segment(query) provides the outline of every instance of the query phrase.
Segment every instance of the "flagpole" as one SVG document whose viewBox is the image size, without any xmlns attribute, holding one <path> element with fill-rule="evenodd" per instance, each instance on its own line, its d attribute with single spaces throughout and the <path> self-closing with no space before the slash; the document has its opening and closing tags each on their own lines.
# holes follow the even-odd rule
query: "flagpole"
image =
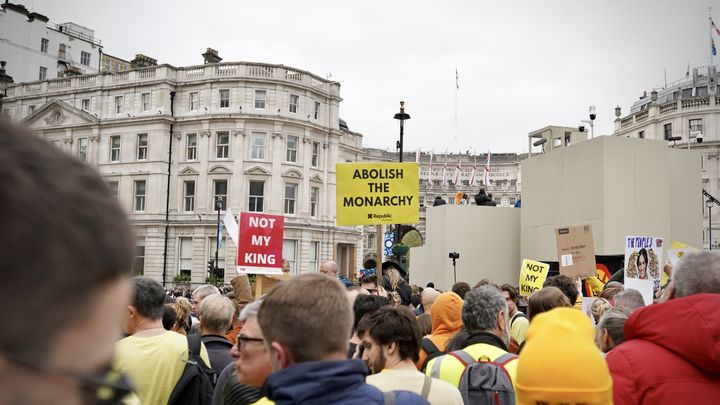
<svg viewBox="0 0 720 405">
<path fill-rule="evenodd" d="M 714 66 L 713 59 L 713 52 L 715 48 L 714 46 L 714 42 L 712 37 L 713 33 L 713 28 L 714 24 L 712 20 L 712 7 L 708 7 L 708 16 L 710 25 L 709 29 L 710 51 L 710 66 Z"/>
<path fill-rule="evenodd" d="M 458 100 L 459 84 L 459 80 L 457 68 L 456 66 L 456 81 L 455 102 L 455 139 L 457 142 L 458 138 Z"/>
</svg>

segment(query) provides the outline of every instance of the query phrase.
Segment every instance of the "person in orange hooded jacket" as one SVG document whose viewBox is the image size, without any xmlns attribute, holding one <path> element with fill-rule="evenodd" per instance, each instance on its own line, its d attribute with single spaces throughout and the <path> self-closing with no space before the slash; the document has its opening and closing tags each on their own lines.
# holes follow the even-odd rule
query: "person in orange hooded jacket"
<svg viewBox="0 0 720 405">
<path fill-rule="evenodd" d="M 440 352 L 444 351 L 448 341 L 462 328 L 462 312 L 463 300 L 455 293 L 451 291 L 441 294 L 433 304 L 431 313 L 432 331 L 429 339 Z M 419 353 L 419 360 L 416 365 L 421 372 L 428 353 L 422 346 Z"/>
</svg>

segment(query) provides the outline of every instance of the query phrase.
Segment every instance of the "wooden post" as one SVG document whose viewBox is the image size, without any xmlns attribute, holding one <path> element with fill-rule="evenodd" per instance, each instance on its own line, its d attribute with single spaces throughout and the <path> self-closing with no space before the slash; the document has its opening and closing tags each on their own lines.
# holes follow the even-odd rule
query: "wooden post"
<svg viewBox="0 0 720 405">
<path fill-rule="evenodd" d="M 376 266 L 377 286 L 380 290 L 382 283 L 382 263 L 384 243 L 384 235 L 382 231 L 382 225 L 376 225 Z"/>
</svg>

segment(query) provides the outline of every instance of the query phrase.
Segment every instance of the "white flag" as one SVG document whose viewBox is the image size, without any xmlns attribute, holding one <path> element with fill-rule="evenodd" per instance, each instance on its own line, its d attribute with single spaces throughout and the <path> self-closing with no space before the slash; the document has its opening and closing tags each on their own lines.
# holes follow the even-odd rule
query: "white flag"
<svg viewBox="0 0 720 405">
<path fill-rule="evenodd" d="M 485 187 L 488 187 L 490 183 L 489 182 L 490 162 L 491 155 L 490 151 L 488 151 L 486 164 L 484 168 L 484 183 Z"/>
<path fill-rule="evenodd" d="M 455 169 L 453 177 L 453 184 L 457 185 L 459 183 L 461 171 L 461 164 L 460 157 L 458 157 L 458 161 L 456 166 Z"/>
<path fill-rule="evenodd" d="M 239 228 L 237 223 L 234 217 L 229 209 L 228 209 L 224 218 L 223 223 L 229 235 L 236 247 L 238 246 Z"/>
</svg>

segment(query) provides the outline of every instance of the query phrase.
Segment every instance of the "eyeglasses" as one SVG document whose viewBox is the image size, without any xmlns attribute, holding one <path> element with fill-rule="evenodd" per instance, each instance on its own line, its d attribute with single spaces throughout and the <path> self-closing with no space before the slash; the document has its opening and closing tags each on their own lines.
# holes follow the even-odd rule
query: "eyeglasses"
<svg viewBox="0 0 720 405">
<path fill-rule="evenodd" d="M 244 336 L 238 336 L 237 339 L 237 348 L 238 350 L 242 350 L 243 346 L 249 343 L 253 342 L 257 343 L 265 341 L 261 338 L 257 338 Z"/>
<path fill-rule="evenodd" d="M 6 357 L 10 361 L 30 369 L 51 375 L 65 377 L 76 381 L 84 394 L 84 404 L 107 405 L 118 405 L 123 404 L 123 399 L 128 395 L 132 393 L 134 388 L 125 374 L 113 369 L 109 367 L 104 371 L 87 374 L 80 374 L 66 370 L 62 370 L 46 365 L 42 365 L 29 361 L 16 358 Z"/>
</svg>

